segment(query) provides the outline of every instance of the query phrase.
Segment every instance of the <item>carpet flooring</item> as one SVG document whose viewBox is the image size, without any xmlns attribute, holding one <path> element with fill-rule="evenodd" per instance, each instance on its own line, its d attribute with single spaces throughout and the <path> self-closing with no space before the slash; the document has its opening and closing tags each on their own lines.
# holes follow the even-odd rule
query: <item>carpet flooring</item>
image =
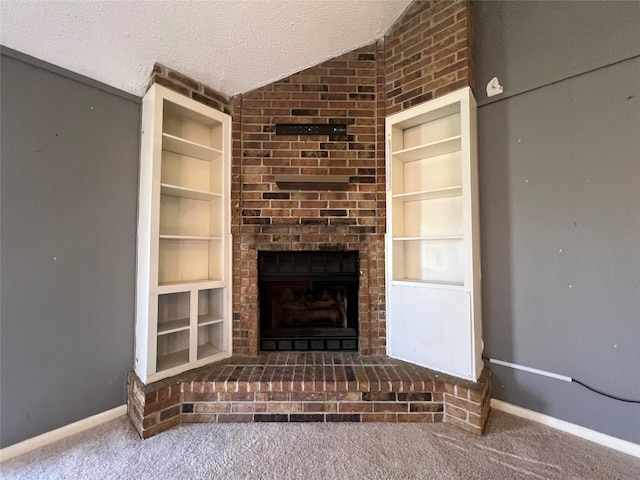
<svg viewBox="0 0 640 480">
<path fill-rule="evenodd" d="M 446 424 L 403 424 L 387 423 L 353 424 L 342 423 L 272 424 L 197 424 L 183 425 L 142 442 L 126 417 L 116 419 L 74 436 L 0 464 L 0 476 L 3 480 L 14 479 L 178 479 L 323 479 L 556 479 L 631 480 L 640 478 L 640 459 L 506 413 L 494 410 L 491 414 L 485 436 L 480 438 Z"/>
</svg>

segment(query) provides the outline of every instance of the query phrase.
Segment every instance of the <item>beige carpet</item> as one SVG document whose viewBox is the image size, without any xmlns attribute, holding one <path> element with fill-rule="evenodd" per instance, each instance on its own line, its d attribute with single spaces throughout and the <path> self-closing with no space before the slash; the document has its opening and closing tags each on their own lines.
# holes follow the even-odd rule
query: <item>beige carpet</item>
<svg viewBox="0 0 640 480">
<path fill-rule="evenodd" d="M 498 411 L 492 411 L 486 436 L 479 438 L 445 424 L 208 424 L 184 425 L 142 442 L 124 416 L 93 429 L 3 463 L 0 470 L 2 479 L 302 479 L 592 479 L 640 479 L 640 459 L 624 454 L 526 420 Z"/>
</svg>

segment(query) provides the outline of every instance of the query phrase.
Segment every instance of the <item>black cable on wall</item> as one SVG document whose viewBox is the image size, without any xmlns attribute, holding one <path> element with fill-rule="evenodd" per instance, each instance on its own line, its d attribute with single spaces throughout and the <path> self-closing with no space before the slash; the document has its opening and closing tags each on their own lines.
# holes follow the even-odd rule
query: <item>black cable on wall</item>
<svg viewBox="0 0 640 480">
<path fill-rule="evenodd" d="M 545 376 L 556 379 L 572 383 L 576 383 L 589 390 L 600 395 L 619 401 L 630 403 L 640 404 L 640 400 L 633 399 L 629 399 L 610 394 L 602 391 L 590 386 L 579 380 L 574 378 L 534 368 L 520 365 L 484 356 L 481 357 L 491 363 L 511 368 Z"/>
</svg>

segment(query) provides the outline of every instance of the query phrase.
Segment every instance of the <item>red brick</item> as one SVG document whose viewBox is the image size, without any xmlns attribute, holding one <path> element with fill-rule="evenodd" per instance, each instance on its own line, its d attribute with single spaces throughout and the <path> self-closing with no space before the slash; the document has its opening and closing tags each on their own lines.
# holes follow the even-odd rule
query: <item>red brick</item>
<svg viewBox="0 0 640 480">
<path fill-rule="evenodd" d="M 247 402 L 251 402 L 255 400 L 255 394 L 252 392 L 243 392 L 239 393 L 235 392 L 229 393 L 219 393 L 219 402 L 241 402 L 245 401 Z"/>
<path fill-rule="evenodd" d="M 445 404 L 452 405 L 460 408 L 465 410 L 479 415 L 482 409 L 482 405 L 478 403 L 474 403 L 467 400 L 463 399 L 447 394 L 445 394 Z"/>
<path fill-rule="evenodd" d="M 267 403 L 267 411 L 271 413 L 295 413 L 302 412 L 302 404 L 298 402 L 293 402 L 277 403 Z"/>
<path fill-rule="evenodd" d="M 183 401 L 188 403 L 193 402 L 215 402 L 219 400 L 218 393 L 201 393 L 185 392 L 183 395 Z"/>
<path fill-rule="evenodd" d="M 468 432 L 478 435 L 482 434 L 482 429 L 471 424 L 461 420 L 453 416 L 445 415 L 444 422 L 449 423 Z"/>
<path fill-rule="evenodd" d="M 157 392 L 158 391 L 154 390 L 145 394 L 144 395 L 144 399 L 145 405 L 149 404 L 154 403 L 157 401 Z"/>
<path fill-rule="evenodd" d="M 159 415 L 159 421 L 162 422 L 166 421 L 174 417 L 179 416 L 180 416 L 181 412 L 180 405 L 177 405 L 159 412 L 158 417 Z"/>
<path fill-rule="evenodd" d="M 245 403 L 235 403 L 231 404 L 231 412 L 236 413 L 244 413 L 263 412 L 267 412 L 267 403 L 260 403 L 249 402 Z"/>
<path fill-rule="evenodd" d="M 377 402 L 373 403 L 375 412 L 408 412 L 408 404 L 399 402 Z"/>
<path fill-rule="evenodd" d="M 413 402 L 409 404 L 409 412 L 439 412 L 443 411 L 444 407 L 442 403 L 428 402 Z"/>
<path fill-rule="evenodd" d="M 340 402 L 338 405 L 338 412 L 374 412 L 374 404 L 370 402 L 360 402 L 356 403 Z M 381 411 L 389 411 L 387 410 L 378 410 Z"/>
<path fill-rule="evenodd" d="M 331 402 L 306 402 L 302 404 L 303 412 L 338 412 L 338 404 Z"/>
<path fill-rule="evenodd" d="M 226 413 L 230 412 L 230 403 L 194 403 L 194 412 L 199 414 L 201 413 L 205 414 L 212 413 Z"/>
<path fill-rule="evenodd" d="M 181 418 L 181 423 L 209 423 L 217 421 L 217 414 L 183 414 Z"/>
<path fill-rule="evenodd" d="M 234 413 L 232 414 L 219 414 L 217 417 L 217 423 L 248 423 L 253 421 L 253 414 Z"/>
<path fill-rule="evenodd" d="M 284 402 L 292 400 L 292 398 L 292 394 L 287 392 L 268 392 L 270 393 L 266 393 L 266 397 L 267 401 L 274 402 Z M 293 400 L 297 400 L 298 399 L 293 399 Z"/>
<path fill-rule="evenodd" d="M 158 415 L 155 414 L 150 416 L 143 419 L 142 421 L 142 425 L 143 429 L 147 429 L 157 424 L 158 422 Z"/>
<path fill-rule="evenodd" d="M 162 401 L 167 399 L 171 397 L 171 387 L 166 387 L 161 389 L 157 390 L 157 401 Z"/>
<path fill-rule="evenodd" d="M 180 424 L 181 422 L 181 416 L 176 416 L 165 422 L 157 424 L 149 428 L 144 430 L 142 434 L 142 438 L 146 439 L 157 434 L 172 428 Z"/>
<path fill-rule="evenodd" d="M 326 397 L 325 392 L 292 392 L 291 395 L 291 401 L 324 401 Z"/>
<path fill-rule="evenodd" d="M 468 416 L 468 422 L 475 426 L 481 429 L 484 425 L 484 420 L 482 416 L 470 413 Z"/>
<path fill-rule="evenodd" d="M 326 399 L 329 401 L 338 401 L 357 402 L 362 400 L 362 394 L 358 392 L 333 392 L 331 393 L 326 393 Z"/>
<path fill-rule="evenodd" d="M 461 420 L 466 421 L 467 417 L 467 412 L 464 410 L 457 407 L 451 405 L 445 404 L 444 410 L 445 416 L 452 416 Z"/>
<path fill-rule="evenodd" d="M 484 398 L 483 391 L 470 390 L 469 393 L 469 400 L 473 402 L 480 403 Z"/>
<path fill-rule="evenodd" d="M 144 407 L 144 414 L 145 417 L 152 413 L 160 411 L 172 406 L 177 405 L 181 403 L 181 396 L 177 395 Z"/>
<path fill-rule="evenodd" d="M 397 422 L 397 418 L 398 414 L 393 413 L 371 414 L 363 413 L 361 416 L 361 422 Z"/>
<path fill-rule="evenodd" d="M 429 413 L 413 413 L 405 414 L 399 413 L 397 422 L 421 422 L 432 423 L 434 422 L 434 418 L 433 414 Z"/>
</svg>

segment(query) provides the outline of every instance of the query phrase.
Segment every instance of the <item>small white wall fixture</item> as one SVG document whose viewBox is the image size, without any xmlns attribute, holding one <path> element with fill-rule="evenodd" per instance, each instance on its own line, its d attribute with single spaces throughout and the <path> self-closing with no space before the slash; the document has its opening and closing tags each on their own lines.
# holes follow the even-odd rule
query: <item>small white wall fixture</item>
<svg viewBox="0 0 640 480">
<path fill-rule="evenodd" d="M 476 136 L 476 105 L 471 90 L 467 87 L 395 114 L 386 118 L 387 220 L 386 247 L 386 277 L 388 340 L 388 355 L 465 379 L 478 380 L 483 368 L 482 355 L 477 155 Z"/>
</svg>

